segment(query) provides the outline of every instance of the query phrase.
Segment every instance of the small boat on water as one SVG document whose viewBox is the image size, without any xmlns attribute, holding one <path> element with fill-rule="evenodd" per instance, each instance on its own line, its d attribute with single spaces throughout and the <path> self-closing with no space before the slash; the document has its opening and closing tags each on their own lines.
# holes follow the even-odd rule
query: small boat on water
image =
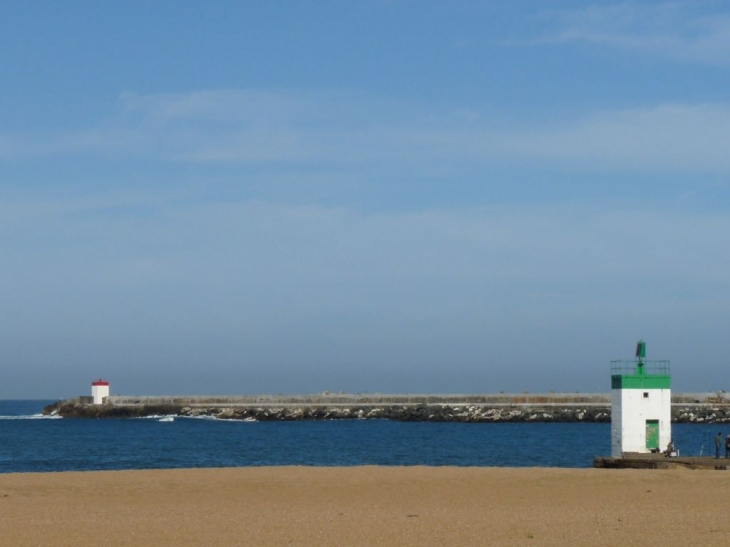
<svg viewBox="0 0 730 547">
<path fill-rule="evenodd" d="M 162 422 L 173 422 L 174 420 L 174 416 L 164 416 L 157 421 Z"/>
</svg>

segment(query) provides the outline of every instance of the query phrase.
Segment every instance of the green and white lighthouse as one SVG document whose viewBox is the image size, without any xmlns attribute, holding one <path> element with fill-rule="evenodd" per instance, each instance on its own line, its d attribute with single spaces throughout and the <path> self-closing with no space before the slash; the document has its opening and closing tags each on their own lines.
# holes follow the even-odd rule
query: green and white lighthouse
<svg viewBox="0 0 730 547">
<path fill-rule="evenodd" d="M 611 361 L 612 403 L 611 423 L 612 439 L 612 457 L 621 457 L 629 453 L 646 453 L 665 449 L 671 439 L 671 381 L 669 361 L 646 361 L 646 343 L 640 340 L 637 345 L 635 361 Z"/>
</svg>

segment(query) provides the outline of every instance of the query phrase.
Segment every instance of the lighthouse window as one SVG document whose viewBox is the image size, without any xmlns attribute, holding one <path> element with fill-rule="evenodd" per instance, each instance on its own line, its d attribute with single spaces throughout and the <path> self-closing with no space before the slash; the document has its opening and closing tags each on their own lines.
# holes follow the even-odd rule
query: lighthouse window
<svg viewBox="0 0 730 547">
<path fill-rule="evenodd" d="M 647 392 L 643 392 L 643 398 L 649 398 L 649 393 Z"/>
</svg>

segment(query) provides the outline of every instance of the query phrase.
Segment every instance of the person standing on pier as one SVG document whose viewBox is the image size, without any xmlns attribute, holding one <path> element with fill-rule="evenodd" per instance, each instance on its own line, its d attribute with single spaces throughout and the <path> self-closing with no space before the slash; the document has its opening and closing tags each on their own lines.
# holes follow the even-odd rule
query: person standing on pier
<svg viewBox="0 0 730 547">
<path fill-rule="evenodd" d="M 725 439 L 725 459 L 730 459 L 730 435 L 729 433 Z"/>
<path fill-rule="evenodd" d="M 720 459 L 720 449 L 722 445 L 723 438 L 721 432 L 718 432 L 718 433 L 715 439 L 716 453 L 716 459 Z"/>
</svg>

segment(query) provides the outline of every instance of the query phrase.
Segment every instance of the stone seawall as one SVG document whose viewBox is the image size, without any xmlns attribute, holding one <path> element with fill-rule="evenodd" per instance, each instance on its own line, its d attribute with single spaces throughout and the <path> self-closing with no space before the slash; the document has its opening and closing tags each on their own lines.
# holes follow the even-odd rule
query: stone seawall
<svg viewBox="0 0 730 547">
<path fill-rule="evenodd" d="M 279 396 L 275 398 L 247 397 L 113 397 L 104 405 L 85 405 L 78 399 L 55 403 L 43 409 L 45 414 L 57 414 L 66 418 L 130 418 L 168 415 L 254 421 L 289 421 L 359 419 L 387 419 L 397 421 L 472 422 L 610 422 L 610 396 L 601 394 L 562 395 L 426 396 L 327 396 L 323 402 L 321 396 L 301 397 Z M 680 394 L 673 397 L 672 419 L 673 423 L 730 423 L 730 402 L 697 398 L 703 394 Z"/>
</svg>

